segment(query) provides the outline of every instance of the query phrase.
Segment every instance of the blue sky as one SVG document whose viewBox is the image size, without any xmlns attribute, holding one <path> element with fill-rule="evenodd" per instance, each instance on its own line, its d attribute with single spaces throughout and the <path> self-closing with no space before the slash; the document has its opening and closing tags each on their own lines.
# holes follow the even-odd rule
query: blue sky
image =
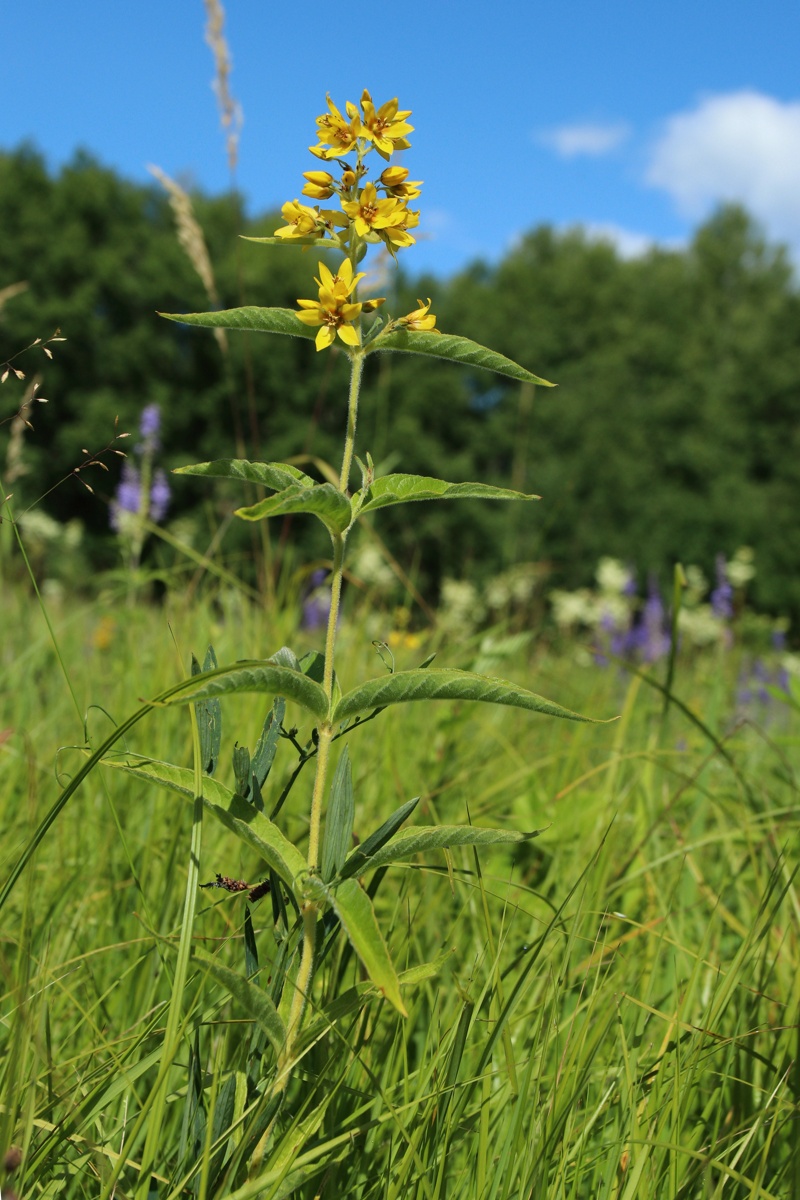
<svg viewBox="0 0 800 1200">
<path fill-rule="evenodd" d="M 721 199 L 740 199 L 755 213 L 772 239 L 788 241 L 800 257 L 800 6 L 793 0 L 625 0 L 429 1 L 425 4 L 316 4 L 268 0 L 227 0 L 225 32 L 233 60 L 230 88 L 243 113 L 236 181 L 254 214 L 300 195 L 303 171 L 319 166 L 308 152 L 327 90 L 341 107 L 368 86 L 377 104 L 397 94 L 416 129 L 403 161 L 414 179 L 424 179 L 419 244 L 403 256 L 407 269 L 449 273 L 479 256 L 495 262 L 528 229 L 544 221 L 563 228 L 580 222 L 598 236 L 613 236 L 623 253 L 637 253 L 653 242 L 680 244 Z M 138 0 L 134 2 L 6 0 L 0 9 L 3 67 L 0 73 L 0 147 L 10 149 L 29 138 L 56 169 L 81 146 L 130 178 L 145 181 L 148 163 L 213 193 L 228 188 L 230 177 L 212 80 L 213 58 L 204 38 L 206 16 L 202 0 Z"/>
</svg>

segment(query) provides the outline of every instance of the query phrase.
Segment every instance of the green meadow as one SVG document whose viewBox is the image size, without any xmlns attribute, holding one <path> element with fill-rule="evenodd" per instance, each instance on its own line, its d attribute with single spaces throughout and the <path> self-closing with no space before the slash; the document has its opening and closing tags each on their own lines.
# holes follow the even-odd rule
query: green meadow
<svg viewBox="0 0 800 1200">
<path fill-rule="evenodd" d="M 737 708 L 738 651 L 717 648 L 678 655 L 670 703 L 664 703 L 664 662 L 638 674 L 576 658 L 574 644 L 537 635 L 526 644 L 497 635 L 490 671 L 609 724 L 581 724 L 487 704 L 447 701 L 385 710 L 346 737 L 356 794 L 354 835 L 362 841 L 407 800 L 420 799 L 407 824 L 472 824 L 539 832 L 513 847 L 443 847 L 364 875 L 399 975 L 405 1018 L 378 993 L 334 921 L 328 921 L 294 1071 L 278 1108 L 270 1097 L 277 1062 L 259 989 L 279 1003 L 293 909 L 279 886 L 257 900 L 218 889 L 200 889 L 175 1043 L 165 1047 L 188 877 L 211 883 L 218 873 L 253 884 L 268 878 L 260 857 L 191 800 L 117 767 L 140 757 L 192 766 L 189 709 L 154 710 L 123 738 L 117 764 L 93 771 L 54 818 L 2 906 L 0 1057 L 2 1148 L 22 1161 L 6 1178 L 3 1196 L 124 1197 L 136 1192 L 145 1141 L 156 1150 L 149 1195 L 177 1197 L 520 1200 L 786 1198 L 800 1194 L 798 1120 L 799 901 L 795 874 L 798 824 L 797 694 L 771 693 L 756 713 Z M 4 586 L 0 731 L 3 881 L 7 881 L 61 792 L 104 739 L 143 702 L 186 676 L 212 643 L 220 663 L 268 656 L 287 643 L 298 655 L 320 646 L 299 626 L 300 603 L 289 595 L 260 606 L 234 587 L 168 589 L 160 606 L 109 590 L 94 599 L 45 598 L 43 610 L 27 585 Z M 385 616 L 351 595 L 340 630 L 338 668 L 343 689 L 386 669 L 370 640 Z M 255 745 L 273 698 L 236 694 L 222 701 L 222 741 L 214 779 L 234 788 L 234 748 Z M 429 632 L 394 646 L 396 669 L 414 667 L 436 650 L 436 665 L 486 670 L 486 643 Z M 289 704 L 278 751 L 262 792 L 267 813 L 281 797 L 312 731 L 307 714 Z M 303 850 L 312 773 L 304 767 L 276 819 Z"/>
<path fill-rule="evenodd" d="M 792 1200 L 800 1195 L 800 903 L 797 882 L 800 674 L 797 498 L 798 287 L 790 259 L 739 206 L 721 206 L 685 245 L 626 260 L 609 242 L 575 230 L 529 229 L 498 263 L 472 262 L 446 281 L 394 268 L 415 241 L 421 183 L 389 158 L 411 148 L 410 109 L 368 91 L 309 120 L 313 166 L 296 192 L 277 213 L 248 214 L 243 195 L 203 196 L 152 167 L 159 187 L 130 183 L 84 153 L 55 174 L 32 146 L 0 153 L 3 433 L 0 490 L 0 1200 Z M 221 4 L 206 0 L 232 183 L 238 143 Z"/>
</svg>

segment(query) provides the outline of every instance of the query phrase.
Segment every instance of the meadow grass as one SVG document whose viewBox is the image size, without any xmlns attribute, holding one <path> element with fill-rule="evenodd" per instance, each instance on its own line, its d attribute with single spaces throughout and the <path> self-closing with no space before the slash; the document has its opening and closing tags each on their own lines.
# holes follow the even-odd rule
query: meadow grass
<svg viewBox="0 0 800 1200">
<path fill-rule="evenodd" d="M 23 1162 L 3 1187 L 4 1196 L 133 1196 L 146 1136 L 158 1145 L 151 1194 L 161 1197 L 318 1197 L 501 1200 L 783 1198 L 800 1195 L 798 1027 L 797 732 L 792 708 L 778 703 L 768 728 L 732 720 L 736 655 L 679 663 L 675 691 L 691 712 L 673 706 L 663 721 L 663 696 L 639 677 L 589 666 L 537 644 L 496 671 L 570 707 L 618 722 L 592 727 L 480 704 L 403 705 L 349 737 L 361 840 L 413 795 L 422 799 L 410 822 L 490 824 L 541 832 L 514 850 L 448 850 L 366 877 L 399 967 L 408 1018 L 402 1019 L 371 987 L 333 921 L 328 924 L 300 1061 L 279 1108 L 274 1099 L 275 1056 L 250 994 L 232 992 L 226 968 L 251 977 L 280 1005 L 288 915 L 266 897 L 249 906 L 243 896 L 202 891 L 164 1107 L 155 1102 L 188 873 L 264 879 L 264 865 L 225 830 L 206 818 L 200 862 L 191 863 L 192 804 L 117 770 L 94 772 L 61 812 L 2 910 L 1 1147 L 20 1146 Z M 85 735 L 94 747 L 144 700 L 187 674 L 189 657 L 213 643 L 221 663 L 315 644 L 298 626 L 297 604 L 263 612 L 232 589 L 192 600 L 170 591 L 162 607 L 126 606 L 112 595 L 50 609 L 67 681 L 36 604 L 25 590 L 7 586 L 1 595 L 3 625 L 0 754 L 4 879 L 63 785 L 85 760 Z M 126 739 L 128 751 L 190 765 L 193 739 L 186 711 L 152 714 Z M 236 696 L 224 702 L 220 778 L 231 786 L 234 742 L 253 747 L 270 702 L 264 697 Z M 344 687 L 384 669 L 363 634 L 364 612 L 353 612 L 342 625 L 339 660 Z M 288 835 L 303 844 L 310 776 L 301 778 L 279 817 Z M 264 788 L 269 812 L 297 757 L 286 741 Z M 476 647 L 444 645 L 437 664 L 471 667 Z M 429 648 L 397 650 L 397 668 L 416 666 Z"/>
</svg>

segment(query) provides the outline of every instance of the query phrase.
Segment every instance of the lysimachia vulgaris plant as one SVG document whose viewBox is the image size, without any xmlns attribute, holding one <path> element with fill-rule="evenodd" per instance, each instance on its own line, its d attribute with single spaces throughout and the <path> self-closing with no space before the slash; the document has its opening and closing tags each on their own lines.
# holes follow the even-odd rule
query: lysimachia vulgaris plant
<svg viewBox="0 0 800 1200">
<path fill-rule="evenodd" d="M 430 700 L 481 701 L 579 721 L 587 719 L 513 682 L 423 662 L 416 669 L 397 670 L 386 660 L 381 673 L 342 693 L 335 670 L 338 620 L 347 541 L 360 516 L 403 503 L 471 498 L 528 503 L 539 497 L 477 482 L 456 482 L 404 473 L 377 475 L 370 454 L 354 457 L 360 390 L 365 360 L 380 353 L 412 353 L 489 370 L 514 381 L 553 386 L 509 359 L 465 338 L 438 331 L 429 298 L 405 316 L 385 314 L 382 299 L 360 299 L 361 265 L 373 246 L 394 256 L 413 246 L 420 213 L 411 207 L 422 185 L 390 160 L 408 147 L 413 128 L 395 98 L 377 108 L 365 90 L 358 105 L 347 103 L 344 114 L 331 102 L 317 121 L 317 144 L 309 148 L 324 167 L 306 172 L 303 194 L 316 204 L 288 201 L 282 209 L 284 223 L 271 237 L 248 240 L 333 254 L 334 260 L 319 261 L 315 297 L 298 299 L 298 309 L 247 307 L 197 314 L 165 314 L 172 320 L 196 326 L 253 331 L 313 340 L 319 353 L 337 344 L 350 361 L 349 396 L 342 406 L 343 450 L 338 482 L 321 482 L 288 463 L 218 460 L 180 468 L 178 474 L 238 480 L 262 486 L 270 495 L 236 513 L 251 523 L 284 514 L 307 514 L 324 524 L 331 541 L 330 597 L 323 648 L 299 658 L 285 647 L 268 658 L 219 666 L 210 647 L 202 670 L 195 660 L 192 676 L 155 698 L 122 724 L 75 776 L 35 838 L 33 848 L 94 763 L 105 761 L 194 801 L 194 825 L 185 907 L 160 1077 L 165 1095 L 168 1062 L 173 1061 L 181 1036 L 181 995 L 191 959 L 230 992 L 274 1050 L 273 1073 L 250 1083 L 263 1104 L 236 1152 L 259 1159 L 297 1061 L 326 1019 L 322 996 L 310 1004 L 321 955 L 327 959 L 332 939 L 346 937 L 360 959 L 366 978 L 357 994 L 378 993 L 405 1016 L 403 988 L 437 972 L 436 963 L 405 978 L 397 972 L 371 900 L 387 865 L 446 848 L 519 843 L 534 833 L 464 826 L 403 826 L 418 802 L 411 798 L 354 848 L 355 800 L 349 752 L 350 735 L 397 704 Z M 258 964 L 249 916 L 245 918 L 246 972 L 240 975 L 192 945 L 204 809 L 264 860 L 264 880 L 249 883 L 219 874 L 210 886 L 247 894 L 251 903 L 270 892 L 280 952 L 270 966 L 270 989 L 254 981 Z M 146 712 L 190 703 L 194 734 L 194 769 L 109 751 Z M 255 750 L 238 745 L 233 753 L 234 788 L 214 778 L 221 746 L 220 698 L 234 692 L 265 693 L 273 698 Z M 313 783 L 309 780 L 307 839 L 296 845 L 281 829 L 280 813 L 294 785 L 308 778 L 307 764 L 313 764 Z M 281 738 L 299 758 L 268 815 L 262 793 Z M 158 1116 L 165 1102 L 162 1093 L 152 1111 L 141 1171 L 144 1179 L 156 1153 Z M 285 719 L 287 704 L 295 705 L 308 725 L 303 735 Z M 334 765 L 331 749 L 345 738 L 345 744 Z M 360 478 L 353 487 L 354 461 Z"/>
</svg>

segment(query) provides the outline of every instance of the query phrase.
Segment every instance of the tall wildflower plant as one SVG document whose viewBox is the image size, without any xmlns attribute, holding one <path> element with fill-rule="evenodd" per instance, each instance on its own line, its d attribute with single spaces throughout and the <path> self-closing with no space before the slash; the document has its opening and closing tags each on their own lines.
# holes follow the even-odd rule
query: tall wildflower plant
<svg viewBox="0 0 800 1200">
<path fill-rule="evenodd" d="M 255 1177 L 291 1083 L 302 1086 L 296 1068 L 304 1052 L 335 1019 L 324 1005 L 362 1003 L 366 988 L 406 1016 L 405 989 L 436 972 L 436 965 L 399 975 L 372 902 L 388 865 L 451 847 L 520 843 L 533 833 L 465 826 L 404 826 L 418 802 L 411 798 L 358 845 L 352 845 L 356 807 L 349 747 L 360 727 L 402 703 L 442 700 L 481 701 L 578 721 L 587 719 L 513 682 L 423 662 L 415 669 L 397 671 L 387 659 L 383 673 L 343 693 L 336 675 L 336 642 L 344 566 L 349 536 L 360 517 L 399 504 L 468 498 L 529 503 L 538 497 L 478 482 L 459 482 L 399 473 L 377 476 L 369 450 L 355 456 L 362 376 L 366 359 L 381 353 L 411 353 L 487 369 L 517 381 L 552 386 L 514 362 L 470 340 L 438 330 L 430 298 L 402 316 L 385 313 L 383 297 L 362 297 L 363 262 L 373 246 L 395 257 L 414 245 L 421 185 L 391 159 L 409 146 L 413 127 L 395 98 L 377 107 L 366 90 L 357 104 L 347 103 L 343 114 L 331 100 L 317 122 L 317 142 L 310 149 L 321 167 L 305 173 L 303 195 L 316 204 L 292 200 L 283 205 L 283 224 L 272 237 L 251 240 L 335 254 L 332 265 L 319 260 L 313 295 L 297 299 L 297 309 L 247 307 L 197 314 L 165 314 L 169 319 L 214 330 L 245 330 L 309 339 L 321 354 L 337 343 L 350 360 L 349 393 L 342 405 L 343 448 L 338 482 L 319 482 L 290 463 L 219 460 L 180 468 L 180 474 L 255 482 L 271 494 L 237 512 L 242 521 L 256 522 L 287 514 L 308 514 L 325 526 L 331 545 L 330 593 L 322 649 L 299 658 L 287 647 L 268 658 L 218 666 L 212 649 L 189 677 L 139 709 L 95 751 L 62 794 L 15 869 L 5 895 L 65 803 L 97 763 L 107 763 L 193 800 L 194 825 L 183 920 L 158 1078 L 150 1099 L 137 1195 L 145 1197 L 156 1163 L 170 1071 L 184 1039 L 183 996 L 190 959 L 229 991 L 273 1049 L 250 1078 L 247 1113 L 226 1178 Z M 252 904 L 270 892 L 281 949 L 270 965 L 270 990 L 253 981 L 259 959 L 248 917 L 245 922 L 245 969 L 240 975 L 192 944 L 204 811 L 209 813 L 264 861 L 264 880 L 249 883 L 220 875 L 211 886 L 246 894 Z M 147 712 L 175 705 L 192 705 L 194 769 L 110 751 Z M 214 778 L 221 748 L 221 698 L 235 692 L 265 693 L 273 698 L 254 751 L 238 744 L 233 755 L 234 789 Z M 365 977 L 355 1001 L 314 992 L 321 965 L 338 939 L 358 954 Z M 298 757 L 288 781 L 268 814 L 262 793 L 281 738 Z M 282 830 L 281 812 L 293 791 L 300 792 L 310 772 L 306 795 L 307 835 L 298 845 Z M 288 702 L 299 708 L 306 730 L 284 721 Z"/>
</svg>

